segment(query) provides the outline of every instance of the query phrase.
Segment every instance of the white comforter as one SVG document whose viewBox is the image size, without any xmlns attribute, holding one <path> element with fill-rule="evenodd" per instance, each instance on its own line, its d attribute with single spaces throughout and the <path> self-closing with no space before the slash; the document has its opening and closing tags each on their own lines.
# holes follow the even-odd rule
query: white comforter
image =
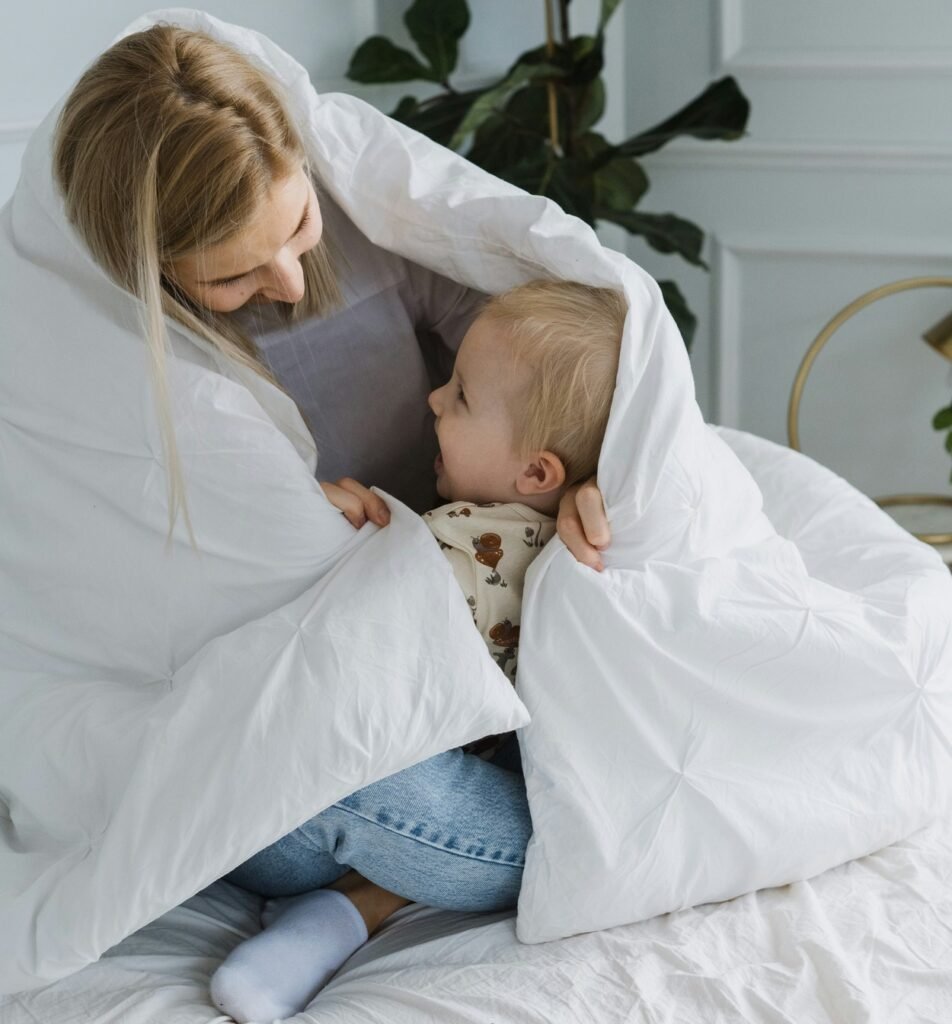
<svg viewBox="0 0 952 1024">
<path fill-rule="evenodd" d="M 535 942 L 607 927 L 802 879 L 902 839 L 937 817 L 952 780 L 952 583 L 942 563 L 843 482 L 775 457 L 793 488 L 778 506 L 804 518 L 799 535 L 782 531 L 743 462 L 699 414 L 685 350 L 653 279 L 547 200 L 506 185 L 347 95 L 316 96 L 303 69 L 265 37 L 190 10 L 163 16 L 212 31 L 279 76 L 323 186 L 371 241 L 488 293 L 539 275 L 623 288 L 630 308 L 599 475 L 614 533 L 604 575 L 585 570 L 553 542 L 533 565 L 526 584 L 518 699 L 489 658 L 436 543 L 410 511 L 396 507 L 390 527 L 353 534 L 314 482 L 315 451 L 290 400 L 173 326 L 170 390 L 200 557 L 182 538 L 166 549 L 166 481 L 134 300 L 101 272 L 66 221 L 48 166 L 54 110 L 30 141 L 15 197 L 0 213 L 0 951 L 0 992 L 40 986 L 77 970 L 342 795 L 439 750 L 519 726 L 533 827 L 518 915 L 518 939 Z M 545 986 L 550 1010 L 567 998 L 546 948 L 515 954 L 528 970 L 552 969 Z M 592 980 L 633 969 L 608 962 L 572 972 Z M 615 940 L 593 936 L 573 948 L 598 950 Z M 663 921 L 630 935 L 664 934 Z"/>
<path fill-rule="evenodd" d="M 460 914 L 414 906 L 401 910 L 348 962 L 306 1010 L 292 1019 L 299 1024 L 737 1024 L 945 1024 L 952 1018 L 952 824 L 944 820 L 874 854 L 827 871 L 811 879 L 588 934 L 535 945 L 520 943 L 513 914 Z M 261 899 L 220 881 L 115 946 L 99 962 L 45 988 L 0 1000 L 0 1024 L 225 1024 L 208 999 L 209 976 L 234 945 L 257 930 Z M 797 476 L 772 444 L 730 431 L 726 435 L 754 473 L 777 520 L 809 550 L 812 516 L 790 498 Z M 792 453 L 785 453 L 819 484 L 825 471 Z"/>
</svg>

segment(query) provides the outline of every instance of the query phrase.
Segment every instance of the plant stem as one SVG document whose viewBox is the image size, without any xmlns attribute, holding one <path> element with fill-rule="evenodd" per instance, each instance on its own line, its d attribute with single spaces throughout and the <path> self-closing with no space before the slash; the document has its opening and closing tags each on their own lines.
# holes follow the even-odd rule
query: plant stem
<svg viewBox="0 0 952 1024">
<path fill-rule="evenodd" d="M 568 8 L 569 0 L 559 0 L 560 6 L 560 21 L 562 41 L 563 45 L 568 47 L 570 39 L 569 29 Z"/>
<path fill-rule="evenodd" d="M 564 143 L 564 155 L 571 157 L 574 153 L 575 133 L 575 115 L 574 102 L 572 90 L 568 89 L 565 96 L 565 115 L 566 129 Z M 572 57 L 568 9 L 570 0 L 559 0 L 560 12 L 560 23 L 562 42 L 568 60 Z"/>
<path fill-rule="evenodd" d="M 551 145 L 554 152 L 560 152 L 558 123 L 557 89 L 554 81 L 549 80 L 547 84 L 548 108 L 548 113 Z M 555 52 L 555 45 L 553 27 L 553 19 L 552 0 L 544 0 L 546 33 L 546 55 L 551 60 Z"/>
<path fill-rule="evenodd" d="M 555 169 L 555 159 L 554 154 L 549 160 L 547 164 L 546 169 L 540 182 L 538 189 L 538 194 L 542 195 L 546 195 L 546 191 Z"/>
</svg>

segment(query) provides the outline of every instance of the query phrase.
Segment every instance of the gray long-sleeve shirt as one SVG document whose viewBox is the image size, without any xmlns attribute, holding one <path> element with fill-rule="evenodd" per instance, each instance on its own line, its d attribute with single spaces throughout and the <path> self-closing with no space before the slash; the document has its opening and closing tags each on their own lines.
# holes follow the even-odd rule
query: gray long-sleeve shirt
<svg viewBox="0 0 952 1024">
<path fill-rule="evenodd" d="M 344 308 L 324 318 L 313 318 L 288 328 L 268 319 L 264 307 L 247 307 L 239 313 L 240 322 L 255 338 L 264 361 L 296 403 L 315 440 L 318 452 L 317 478 L 332 481 L 347 475 L 366 485 L 377 485 L 421 513 L 439 503 L 432 464 L 438 449 L 426 395 L 448 378 L 455 353 L 484 296 L 370 243 L 325 195 L 320 201 L 328 240 L 341 257 L 337 262 Z"/>
</svg>

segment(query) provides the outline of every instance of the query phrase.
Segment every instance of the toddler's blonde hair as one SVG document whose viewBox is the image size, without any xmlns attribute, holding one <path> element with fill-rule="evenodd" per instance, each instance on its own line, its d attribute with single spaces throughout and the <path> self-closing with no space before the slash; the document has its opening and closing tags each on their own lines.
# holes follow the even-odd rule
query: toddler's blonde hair
<svg viewBox="0 0 952 1024">
<path fill-rule="evenodd" d="M 516 445 L 522 454 L 547 449 L 560 457 L 566 470 L 566 486 L 595 474 L 613 397 L 627 304 L 621 292 L 567 281 L 535 280 L 489 299 L 480 316 L 500 326 L 509 338 L 514 362 L 530 369 L 529 385 L 511 403 Z"/>
</svg>

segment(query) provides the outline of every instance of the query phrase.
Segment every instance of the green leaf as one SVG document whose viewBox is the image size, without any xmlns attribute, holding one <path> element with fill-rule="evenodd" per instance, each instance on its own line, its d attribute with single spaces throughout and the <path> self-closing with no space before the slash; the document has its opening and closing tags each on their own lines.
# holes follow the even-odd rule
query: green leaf
<svg viewBox="0 0 952 1024">
<path fill-rule="evenodd" d="M 947 452 L 952 453 L 952 430 L 946 436 L 945 444 L 945 448 Z"/>
<path fill-rule="evenodd" d="M 602 79 L 598 77 L 580 91 L 580 95 L 575 105 L 575 129 L 578 134 L 583 134 L 595 125 L 603 115 L 605 107 L 605 87 Z"/>
<path fill-rule="evenodd" d="M 396 46 L 387 38 L 380 36 L 372 36 L 359 46 L 353 55 L 346 74 L 351 80 L 367 84 L 375 84 L 416 80 L 440 81 L 428 67 L 426 67 L 410 52 Z"/>
<path fill-rule="evenodd" d="M 664 301 L 678 328 L 687 349 L 690 350 L 697 324 L 697 319 L 689 308 L 678 286 L 672 281 L 658 281 Z"/>
<path fill-rule="evenodd" d="M 576 139 L 576 151 L 578 156 L 589 161 L 592 165 L 588 171 L 592 171 L 597 160 L 598 166 L 602 166 L 601 156 L 608 151 L 613 152 L 613 148 L 600 133 L 590 131 L 585 133 Z"/>
<path fill-rule="evenodd" d="M 547 45 L 543 44 L 520 54 L 512 63 L 507 74 L 520 65 L 529 64 L 556 64 L 562 68 L 563 72 L 567 70 L 566 50 L 562 45 L 557 43 L 554 54 L 547 53 Z"/>
<path fill-rule="evenodd" d="M 578 86 L 569 86 L 564 79 L 557 82 L 557 115 L 560 141 L 564 144 L 569 140 L 569 107 L 574 107 L 573 135 L 577 149 L 580 136 L 584 136 L 601 116 L 604 106 L 604 87 L 600 78 L 593 82 Z M 546 85 L 530 82 L 514 91 L 504 107 L 504 112 L 525 130 L 547 139 L 550 132 L 548 91 Z"/>
<path fill-rule="evenodd" d="M 445 93 L 418 104 L 413 108 L 407 103 L 408 97 L 403 99 L 391 116 L 433 139 L 443 145 L 448 145 L 461 120 L 475 99 L 481 94 L 483 90 L 472 90 L 464 93 Z"/>
<path fill-rule="evenodd" d="M 572 84 L 580 85 L 591 82 L 599 77 L 604 67 L 603 41 L 600 36 L 578 36 L 572 38 L 570 42 L 570 65 L 568 69 L 567 80 Z"/>
<path fill-rule="evenodd" d="M 712 84 L 697 98 L 665 121 L 621 144 L 618 148 L 619 153 L 628 156 L 638 156 L 658 149 L 677 136 L 688 135 L 702 139 L 737 139 L 743 134 L 749 115 L 750 105 L 733 77 L 728 76 Z"/>
<path fill-rule="evenodd" d="M 458 57 L 458 42 L 469 26 L 470 14 L 465 0 L 415 0 L 404 16 L 404 21 L 411 36 L 430 64 L 436 80 L 445 82 L 449 74 L 455 69 Z"/>
<path fill-rule="evenodd" d="M 547 85 L 530 82 L 515 91 L 505 105 L 504 110 L 524 130 L 533 133 L 546 140 L 550 139 L 549 99 Z M 566 140 L 568 132 L 568 107 L 565 89 L 561 80 L 557 85 L 556 107 L 559 137 L 562 142 Z"/>
<path fill-rule="evenodd" d="M 472 145 L 466 155 L 470 161 L 488 171 L 507 180 L 509 169 L 527 160 L 539 162 L 544 166 L 548 153 L 545 136 L 525 129 L 505 113 L 491 115 L 475 133 Z"/>
<path fill-rule="evenodd" d="M 451 148 L 457 149 L 469 134 L 474 131 L 488 119 L 515 89 L 527 81 L 561 75 L 561 70 L 553 65 L 543 64 L 517 64 L 502 81 L 487 90 L 473 103 L 457 129 L 449 143 Z"/>
<path fill-rule="evenodd" d="M 665 253 L 677 253 L 693 264 L 708 269 L 707 265 L 699 256 L 705 235 L 697 225 L 671 214 L 654 214 L 620 211 L 600 206 L 596 210 L 596 216 L 620 225 L 632 233 L 640 235 L 656 250 Z"/>
<path fill-rule="evenodd" d="M 537 152 L 528 156 L 498 173 L 498 176 L 516 186 L 534 194 L 539 194 L 550 167 L 550 153 L 543 145 Z"/>
<path fill-rule="evenodd" d="M 547 138 L 549 133 L 547 88 L 545 84 L 528 83 L 525 87 L 515 90 L 505 105 L 504 112 L 509 121 L 543 138 Z"/>
<path fill-rule="evenodd" d="M 612 16 L 615 10 L 619 5 L 622 0 L 602 0 L 601 5 L 601 11 L 597 31 L 599 35 L 601 35 L 607 22 Z"/>
<path fill-rule="evenodd" d="M 414 96 L 405 96 L 400 99 L 396 108 L 391 112 L 389 116 L 403 123 L 408 123 L 408 118 L 412 117 L 417 111 L 419 107 L 419 102 Z"/>
<path fill-rule="evenodd" d="M 648 189 L 648 179 L 640 165 L 633 160 L 626 158 L 617 158 L 606 164 L 598 167 L 594 175 L 595 199 L 598 207 L 606 207 L 618 212 L 630 211 Z"/>
<path fill-rule="evenodd" d="M 572 38 L 567 46 L 560 43 L 556 44 L 554 53 L 548 54 L 546 44 L 526 51 L 515 60 L 510 70 L 525 64 L 534 65 L 545 64 L 554 65 L 560 69 L 561 77 L 572 84 L 580 85 L 592 81 L 601 73 L 604 65 L 602 38 L 595 36 L 581 35 Z"/>
<path fill-rule="evenodd" d="M 570 158 L 553 158 L 547 176 L 543 182 L 540 191 L 554 200 L 567 213 L 578 217 L 594 227 L 594 185 L 591 173 L 583 162 Z"/>
<path fill-rule="evenodd" d="M 932 425 L 935 430 L 948 430 L 952 425 L 952 404 L 938 411 L 933 418 Z"/>
</svg>

